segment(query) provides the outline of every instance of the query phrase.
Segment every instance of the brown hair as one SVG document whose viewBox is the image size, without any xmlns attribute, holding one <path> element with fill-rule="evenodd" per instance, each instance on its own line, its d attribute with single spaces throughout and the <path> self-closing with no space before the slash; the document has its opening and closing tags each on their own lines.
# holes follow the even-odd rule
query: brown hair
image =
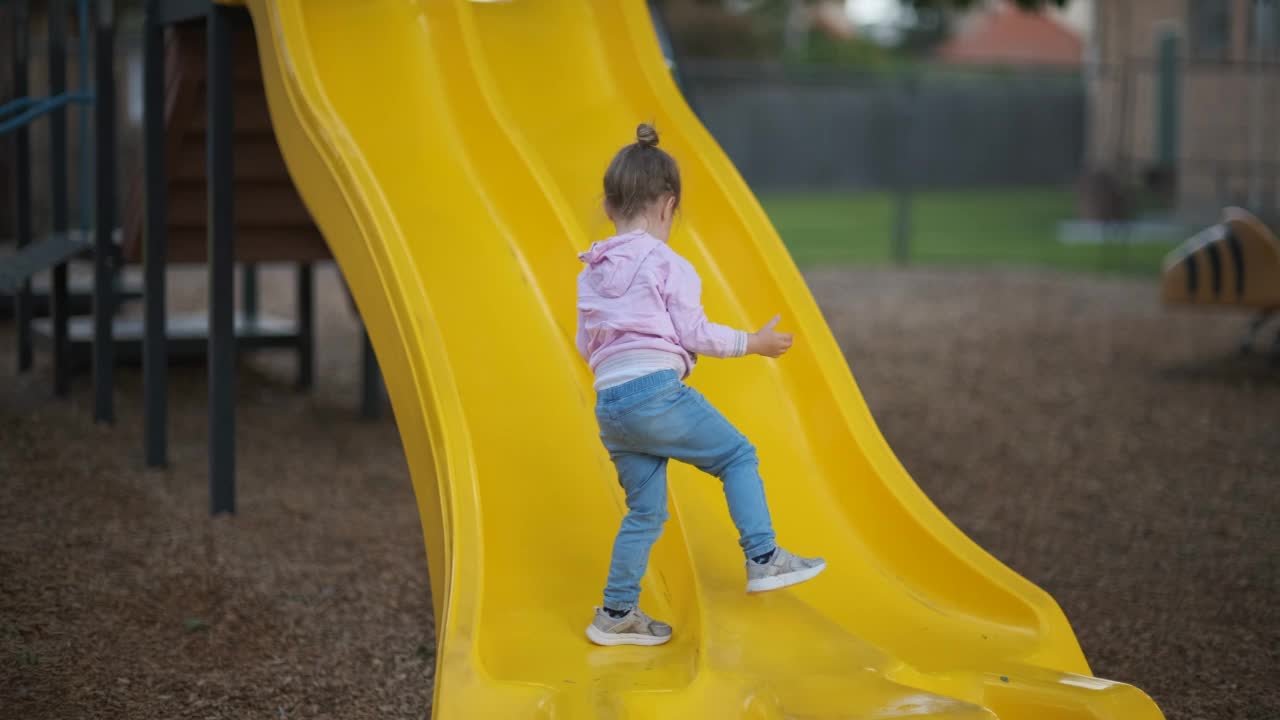
<svg viewBox="0 0 1280 720">
<path fill-rule="evenodd" d="M 652 203 L 668 192 L 674 195 L 676 208 L 680 204 L 681 186 L 678 166 L 673 157 L 657 146 L 659 141 L 657 132 L 651 124 L 639 124 L 636 133 L 636 142 L 625 146 L 616 154 L 606 170 L 603 181 L 605 206 L 611 217 L 617 220 L 627 220 L 642 212 Z"/>
</svg>

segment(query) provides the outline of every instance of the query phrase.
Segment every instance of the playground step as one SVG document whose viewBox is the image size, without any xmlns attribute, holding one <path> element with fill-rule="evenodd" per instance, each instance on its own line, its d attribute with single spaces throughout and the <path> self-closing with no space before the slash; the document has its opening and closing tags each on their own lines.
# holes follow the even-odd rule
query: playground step
<svg viewBox="0 0 1280 720">
<path fill-rule="evenodd" d="M 240 351 L 275 348 L 295 348 L 298 342 L 297 325 L 290 320 L 265 315 L 249 318 L 239 315 L 235 319 L 236 347 Z M 203 360 L 207 353 L 208 333 L 208 317 L 203 314 L 170 316 L 167 325 L 168 346 L 170 362 Z M 122 364 L 137 364 L 141 362 L 144 327 L 142 318 L 128 318 L 114 319 L 114 330 L 116 361 Z M 71 318 L 68 329 L 71 358 L 75 366 L 86 367 L 91 357 L 93 341 L 93 326 L 91 317 Z M 47 346 L 51 340 L 51 324 L 46 318 L 32 322 L 36 339 Z"/>
<path fill-rule="evenodd" d="M 37 273 L 64 262 L 92 247 L 91 240 L 77 232 L 55 234 L 30 244 L 9 255 L 0 258 L 0 293 L 10 294 L 16 292 L 25 280 Z"/>
<path fill-rule="evenodd" d="M 68 290 L 69 315 L 89 315 L 92 311 L 92 281 L 89 277 L 79 278 L 69 278 Z M 33 279 L 32 299 L 32 317 L 47 317 L 51 312 L 51 295 L 47 278 Z M 142 296 L 142 286 L 137 282 L 122 280 L 115 289 L 115 297 L 120 304 L 140 300 Z M 0 294 L 0 320 L 13 318 L 15 313 L 16 294 Z"/>
</svg>

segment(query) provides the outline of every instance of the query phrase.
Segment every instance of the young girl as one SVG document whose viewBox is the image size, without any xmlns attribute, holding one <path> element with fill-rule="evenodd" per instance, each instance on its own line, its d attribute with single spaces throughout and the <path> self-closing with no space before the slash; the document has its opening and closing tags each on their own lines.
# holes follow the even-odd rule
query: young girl
<svg viewBox="0 0 1280 720">
<path fill-rule="evenodd" d="M 773 590 L 810 579 L 826 568 L 823 559 L 798 557 L 776 545 L 754 447 L 702 395 L 684 384 L 699 354 L 726 358 L 755 354 L 776 358 L 788 351 L 793 337 L 776 331 L 777 316 L 755 334 L 708 322 L 701 305 L 701 283 L 693 267 L 666 244 L 682 192 L 677 164 L 669 154 L 658 148 L 658 133 L 648 124 L 638 126 L 636 142 L 619 150 L 604 175 L 604 206 L 618 233 L 578 256 L 587 265 L 578 278 L 578 349 L 594 371 L 600 436 L 616 467 L 628 509 L 615 541 L 603 603 L 585 632 L 592 642 L 602 645 L 659 645 L 671 640 L 671 626 L 648 617 L 637 605 L 651 547 L 667 519 L 666 467 L 669 459 L 680 460 L 720 479 L 746 561 L 747 593 Z"/>
</svg>

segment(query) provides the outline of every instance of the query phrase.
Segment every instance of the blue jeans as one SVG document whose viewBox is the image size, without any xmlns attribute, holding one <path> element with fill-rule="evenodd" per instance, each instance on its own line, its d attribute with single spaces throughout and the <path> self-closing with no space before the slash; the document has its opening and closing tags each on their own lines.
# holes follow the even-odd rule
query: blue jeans
<svg viewBox="0 0 1280 720">
<path fill-rule="evenodd" d="M 666 471 L 669 458 L 685 462 L 721 479 L 731 517 L 739 533 L 739 544 L 748 558 L 766 554 L 776 546 L 755 449 L 700 393 L 682 383 L 674 371 L 660 371 L 599 392 L 596 412 L 602 439 L 616 467 L 628 508 L 615 541 L 604 598 L 605 607 L 621 611 L 636 606 L 650 551 L 668 517 Z"/>
</svg>

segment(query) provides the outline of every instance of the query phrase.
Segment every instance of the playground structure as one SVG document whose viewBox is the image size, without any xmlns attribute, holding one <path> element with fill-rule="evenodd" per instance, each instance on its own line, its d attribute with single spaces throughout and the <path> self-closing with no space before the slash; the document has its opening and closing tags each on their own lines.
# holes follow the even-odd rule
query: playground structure
<svg viewBox="0 0 1280 720">
<path fill-rule="evenodd" d="M 1241 341 L 1240 350 L 1246 354 L 1254 349 L 1257 334 L 1280 308 L 1280 241 L 1268 227 L 1245 209 L 1229 207 L 1223 210 L 1222 220 L 1190 238 L 1167 256 L 1162 273 L 1161 294 L 1163 302 L 1169 305 L 1199 305 L 1232 308 L 1256 313 Z M 1276 335 L 1273 348 L 1280 359 L 1280 334 Z"/>
<path fill-rule="evenodd" d="M 434 711 L 437 717 L 713 717 L 1160 718 L 1156 705 L 1133 687 L 1094 678 L 1065 617 L 1051 597 L 982 551 L 933 506 L 905 472 L 879 433 L 803 280 L 750 192 L 683 102 L 664 62 L 643 2 L 570 0 L 510 3 L 250 0 L 245 7 L 151 0 L 146 27 L 146 167 L 143 199 L 126 214 L 124 244 L 139 236 L 146 277 L 144 351 L 149 451 L 168 357 L 163 300 L 164 267 L 187 237 L 192 259 L 209 262 L 210 477 L 213 512 L 234 511 L 234 263 L 279 234 L 246 243 L 239 210 L 254 218 L 241 167 L 265 160 L 243 150 L 241 67 L 258 62 L 272 130 L 292 182 L 348 283 L 382 367 L 414 482 L 430 568 L 438 645 Z M 798 343 L 785 360 L 728 362 L 693 379 L 760 447 L 779 534 L 796 547 L 821 549 L 831 567 L 820 581 L 786 592 L 750 598 L 741 593 L 742 566 L 717 487 L 688 468 L 671 468 L 672 522 L 654 554 L 643 597 L 648 610 L 676 625 L 676 638 L 663 648 L 593 648 L 581 635 L 623 504 L 611 467 L 596 439 L 589 372 L 572 350 L 574 253 L 607 229 L 597 203 L 600 165 L 633 130 L 637 118 L 655 120 L 682 167 L 689 192 L 674 240 L 701 272 L 709 313 L 741 327 L 781 311 Z M 198 40 L 194 25 L 164 34 L 174 23 L 203 23 L 207 223 L 175 233 L 183 171 L 168 163 L 189 140 L 166 108 L 180 105 L 164 69 Z M 112 313 L 95 314 L 95 387 L 110 397 Z M 111 215 L 98 219 L 96 299 L 110 298 Z M 110 32 L 110 3 L 100 1 L 99 34 Z"/>
<path fill-rule="evenodd" d="M 65 0 L 47 2 L 49 97 L 29 97 L 31 1 L 10 1 L 13 37 L 13 88 L 17 97 L 0 108 L 0 135 L 12 133 L 15 140 L 15 253 L 0 260 L 0 307 L 16 321 L 19 372 L 31 370 L 35 346 L 42 343 L 52 354 L 54 395 L 65 396 L 75 371 L 92 366 L 95 421 L 114 421 L 114 369 L 118 363 L 141 362 L 145 370 L 145 458 L 150 468 L 167 465 L 167 364 L 182 358 L 211 358 L 211 392 L 229 398 L 234 355 L 266 348 L 293 348 L 297 354 L 297 386 L 311 387 L 314 367 L 313 264 L 331 259 L 328 248 L 293 187 L 273 136 L 253 44 L 242 40 L 239 55 L 222 63 L 235 69 L 228 79 L 208 70 L 204 23 L 208 2 L 155 2 L 147 4 L 145 37 L 145 167 L 129 168 L 131 181 L 122 213 L 118 212 L 115 50 L 115 11 L 111 0 L 75 0 L 80 89 L 66 92 L 67 19 L 72 3 Z M 241 265 L 242 291 L 238 311 L 232 293 L 233 266 L 211 262 L 209 315 L 169 316 L 165 303 L 165 269 L 170 263 L 205 264 L 213 227 L 227 233 L 235 245 L 230 256 Z M 47 118 L 50 125 L 51 233 L 33 238 L 29 124 Z M 210 424 L 211 462 L 216 512 L 233 511 L 233 415 L 220 400 Z M 296 263 L 296 319 L 286 320 L 258 312 L 258 264 Z M 93 107 L 92 120 L 79 123 L 79 228 L 69 229 L 67 109 Z M 362 415 L 375 418 L 382 408 L 381 385 L 371 344 L 364 338 Z M 121 271 L 130 263 L 143 265 L 146 301 L 143 318 L 120 317 L 121 306 L 143 297 L 142 289 L 124 284 Z M 223 151 L 235 153 L 233 183 L 214 194 L 208 184 L 210 159 L 221 164 Z M 219 114 L 207 112 L 209 79 L 223 83 L 237 114 L 211 122 Z M 93 260 L 94 278 L 89 293 L 72 287 L 68 265 L 85 258 Z M 229 136 L 212 143 L 209 128 L 230 122 Z M 32 284 L 45 270 L 52 270 L 45 289 Z M 215 217 L 207 208 L 214 197 L 225 205 Z M 252 33 L 243 18 L 231 32 Z"/>
</svg>

